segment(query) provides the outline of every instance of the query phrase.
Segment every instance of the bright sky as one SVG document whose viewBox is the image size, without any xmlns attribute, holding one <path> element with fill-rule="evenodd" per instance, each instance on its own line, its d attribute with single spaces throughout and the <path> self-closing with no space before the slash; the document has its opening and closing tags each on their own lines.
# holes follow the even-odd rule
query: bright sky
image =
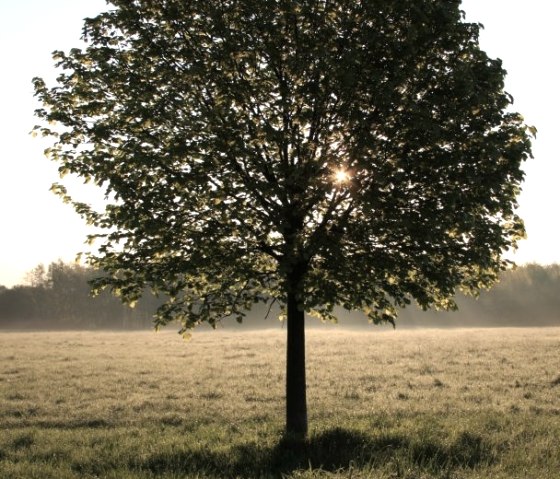
<svg viewBox="0 0 560 479">
<path fill-rule="evenodd" d="M 3 113 L 0 118 L 0 202 L 1 206 L 0 257 L 0 285 L 11 286 L 22 282 L 26 273 L 41 262 L 47 264 L 60 258 L 71 262 L 84 247 L 84 241 L 88 231 L 78 216 L 49 191 L 50 185 L 58 179 L 56 165 L 44 158 L 42 151 L 47 145 L 40 139 L 30 137 L 29 132 L 37 121 L 32 114 L 36 106 L 32 93 L 31 79 L 35 76 L 43 77 L 51 86 L 56 74 L 50 54 L 54 49 L 67 50 L 78 45 L 83 17 L 93 16 L 106 8 L 104 0 L 0 0 L 0 56 L 3 61 L 3 72 L 0 76 L 0 100 Z M 560 204 L 560 164 L 557 160 L 557 116 L 560 109 L 560 95 L 556 94 L 558 86 L 560 31 L 556 25 L 560 14 L 560 2 L 540 0 L 462 0 L 467 19 L 486 25 L 481 37 L 481 45 L 491 56 L 501 58 L 508 73 L 505 89 L 515 97 L 515 109 L 524 115 L 527 123 L 538 128 L 538 137 L 534 144 L 535 159 L 526 165 L 526 180 L 520 200 L 520 214 L 525 220 L 529 238 L 521 244 L 514 258 L 518 263 L 533 262 L 547 263 L 560 262 L 560 250 L 557 246 L 560 234 L 560 224 L 554 219 Z M 78 182 L 71 191 L 79 193 L 80 199 L 95 198 L 95 192 L 83 189 Z"/>
</svg>

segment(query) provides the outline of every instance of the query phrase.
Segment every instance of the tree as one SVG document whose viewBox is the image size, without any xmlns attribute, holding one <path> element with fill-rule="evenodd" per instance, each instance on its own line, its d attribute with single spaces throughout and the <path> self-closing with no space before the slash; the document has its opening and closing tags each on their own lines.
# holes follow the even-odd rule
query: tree
<svg viewBox="0 0 560 479">
<path fill-rule="evenodd" d="M 40 263 L 34 268 L 25 275 L 25 283 L 30 286 L 34 288 L 45 288 L 49 286 L 49 282 L 47 270 L 45 268 L 44 264 Z"/>
<path fill-rule="evenodd" d="M 338 0 L 224 0 L 220 1 L 110 0 L 113 9 L 85 22 L 83 33 L 88 48 L 53 54 L 62 71 L 55 87 L 49 89 L 41 79 L 34 79 L 36 94 L 44 107 L 36 112 L 46 123 L 36 128 L 55 142 L 45 153 L 60 164 L 60 173 L 73 173 L 104 187 L 108 203 L 103 212 L 76 201 L 76 210 L 89 222 L 101 228 L 99 252 L 90 256 L 89 262 L 109 275 L 94 282 L 97 288 L 109 287 L 126 301 L 136 301 L 146 285 L 170 296 L 157 315 L 156 326 L 178 319 L 184 334 L 203 321 L 214 325 L 227 316 L 240 320 L 253 303 L 279 301 L 287 315 L 287 432 L 306 434 L 304 312 L 331 320 L 336 305 L 364 311 L 372 322 L 394 321 L 397 309 L 415 301 L 422 307 L 454 308 L 452 297 L 457 288 L 473 292 L 491 284 L 508 263 L 501 257 L 525 232 L 514 210 L 523 175 L 520 165 L 530 154 L 530 133 L 521 116 L 508 110 L 513 98 L 503 90 L 505 73 L 499 60 L 490 59 L 478 46 L 479 25 L 464 23 L 459 0 Z M 53 185 L 56 192 L 72 202 L 63 185 Z"/>
</svg>

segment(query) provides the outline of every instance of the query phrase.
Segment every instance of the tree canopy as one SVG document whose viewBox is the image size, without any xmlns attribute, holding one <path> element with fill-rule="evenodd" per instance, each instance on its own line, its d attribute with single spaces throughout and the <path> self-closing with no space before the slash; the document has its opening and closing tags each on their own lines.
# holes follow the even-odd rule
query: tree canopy
<svg viewBox="0 0 560 479">
<path fill-rule="evenodd" d="M 170 296 L 159 312 L 159 325 L 178 318 L 186 331 L 201 322 L 215 323 L 228 315 L 240 319 L 253 303 L 276 300 L 303 323 L 303 310 L 329 320 L 336 305 L 364 311 L 373 322 L 394 321 L 397 308 L 414 300 L 422 306 L 453 307 L 452 296 L 458 288 L 473 291 L 492 283 L 507 263 L 501 256 L 525 234 L 514 209 L 523 175 L 520 165 L 530 154 L 529 131 L 520 115 L 509 110 L 513 98 L 504 91 L 505 70 L 478 47 L 479 24 L 465 23 L 459 0 L 219 0 L 109 0 L 112 9 L 86 21 L 83 32 L 88 48 L 54 53 L 61 73 L 54 88 L 35 78 L 36 93 L 43 105 L 37 114 L 48 123 L 38 128 L 55 141 L 47 153 L 60 164 L 61 173 L 72 172 L 105 188 L 108 204 L 104 211 L 94 211 L 87 205 L 75 203 L 78 212 L 101 229 L 99 253 L 89 258 L 92 265 L 109 273 L 96 286 L 108 286 L 131 302 L 137 299 L 147 285 Z M 63 185 L 54 188 L 65 197 Z"/>
<path fill-rule="evenodd" d="M 98 285 L 109 285 L 126 299 L 135 300 L 147 284 L 173 298 L 160 312 L 161 322 L 178 317 L 187 329 L 201 321 L 214 322 L 231 315 L 240 318 L 253 302 L 276 299 L 285 304 L 290 274 L 299 270 L 298 305 L 327 319 L 336 304 L 365 311 L 373 321 L 393 320 L 396 308 L 412 298 L 425 307 L 433 304 L 447 306 L 457 287 L 473 290 L 490 283 L 506 264 L 500 255 L 523 236 L 523 226 L 513 209 L 523 176 L 520 164 L 531 152 L 523 117 L 507 110 L 513 99 L 504 90 L 502 62 L 489 58 L 478 46 L 479 25 L 464 23 L 458 1 L 218 1 L 114 1 L 111 10 L 85 22 L 84 35 L 88 48 L 54 53 L 62 72 L 54 89 L 35 78 L 36 93 L 44 106 L 37 115 L 53 124 L 39 127 L 56 141 L 46 153 L 60 163 L 61 173 L 72 172 L 104 187 L 110 202 L 102 213 L 79 203 L 74 206 L 90 222 L 107 230 L 99 254 L 90 261 L 111 274 Z M 64 196 L 63 186 L 54 186 Z"/>
</svg>

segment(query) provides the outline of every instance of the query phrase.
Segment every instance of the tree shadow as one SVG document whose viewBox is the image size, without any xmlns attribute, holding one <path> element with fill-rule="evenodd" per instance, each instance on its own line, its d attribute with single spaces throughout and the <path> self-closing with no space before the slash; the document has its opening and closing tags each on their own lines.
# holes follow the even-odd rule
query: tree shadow
<svg viewBox="0 0 560 479">
<path fill-rule="evenodd" d="M 276 445 L 269 447 L 253 442 L 233 446 L 229 451 L 217 452 L 206 449 L 163 452 L 154 454 L 130 465 L 131 469 L 149 471 L 156 475 L 164 473 L 197 473 L 212 477 L 280 478 L 297 470 L 312 468 L 332 472 L 355 468 L 376 468 L 385 466 L 390 463 L 408 465 L 429 473 L 445 473 L 457 468 L 473 468 L 480 464 L 487 464 L 493 461 L 492 448 L 479 436 L 466 432 L 462 434 L 451 444 L 445 444 L 430 440 L 421 441 L 398 434 L 372 436 L 356 431 L 337 428 L 321 432 L 306 439 L 283 437 Z"/>
</svg>

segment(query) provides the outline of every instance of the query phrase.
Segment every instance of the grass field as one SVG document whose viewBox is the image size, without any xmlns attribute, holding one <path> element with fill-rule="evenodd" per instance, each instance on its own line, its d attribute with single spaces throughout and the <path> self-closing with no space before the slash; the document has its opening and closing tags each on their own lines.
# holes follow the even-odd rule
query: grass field
<svg viewBox="0 0 560 479">
<path fill-rule="evenodd" d="M 338 329 L 308 331 L 308 391 L 310 438 L 303 444 L 282 439 L 284 402 L 285 331 L 261 332 L 197 332 L 187 344 L 175 333 L 78 333 L 0 333 L 0 478 L 211 478 L 310 477 L 483 479 L 494 478 L 559 479 L 560 466 L 560 328 L 474 330 L 349 332 Z"/>
</svg>

